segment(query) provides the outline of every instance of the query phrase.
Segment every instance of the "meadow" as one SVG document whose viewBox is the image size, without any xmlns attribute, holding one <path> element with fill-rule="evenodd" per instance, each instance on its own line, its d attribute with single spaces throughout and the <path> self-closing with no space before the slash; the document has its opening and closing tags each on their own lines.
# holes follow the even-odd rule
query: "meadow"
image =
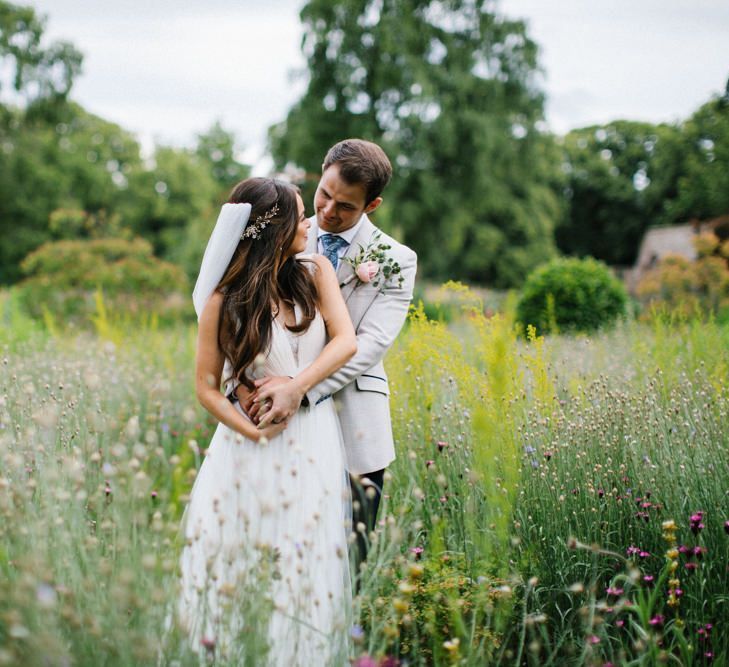
<svg viewBox="0 0 729 667">
<path fill-rule="evenodd" d="M 626 321 L 611 331 L 589 337 L 518 335 L 508 299 L 497 315 L 486 315 L 478 298 L 456 285 L 450 322 L 432 320 L 418 307 L 387 359 L 398 459 L 389 469 L 378 529 L 371 536 L 371 557 L 359 573 L 349 656 L 356 667 L 436 665 L 692 665 L 729 664 L 729 327 L 709 321 L 655 317 L 650 323 Z M 133 665 L 258 664 L 266 649 L 252 638 L 234 661 L 221 656 L 213 646 L 199 654 L 191 651 L 168 617 L 175 595 L 181 512 L 214 425 L 195 401 L 192 381 L 195 329 L 189 324 L 161 327 L 153 320 L 133 322 L 106 312 L 101 300 L 91 327 L 75 329 L 29 319 L 7 293 L 0 303 L 0 665 Z"/>
</svg>

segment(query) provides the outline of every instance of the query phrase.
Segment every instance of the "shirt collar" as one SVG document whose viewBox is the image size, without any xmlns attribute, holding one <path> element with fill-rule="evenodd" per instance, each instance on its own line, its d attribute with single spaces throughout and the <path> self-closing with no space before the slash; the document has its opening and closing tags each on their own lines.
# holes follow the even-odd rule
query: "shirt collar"
<svg viewBox="0 0 729 667">
<path fill-rule="evenodd" d="M 342 232 L 333 234 L 336 236 L 341 236 L 347 243 L 351 245 L 359 230 L 366 216 L 363 214 L 357 223 L 352 227 Z M 319 226 L 317 238 L 319 238 L 323 235 L 329 233 L 323 230 Z"/>
</svg>

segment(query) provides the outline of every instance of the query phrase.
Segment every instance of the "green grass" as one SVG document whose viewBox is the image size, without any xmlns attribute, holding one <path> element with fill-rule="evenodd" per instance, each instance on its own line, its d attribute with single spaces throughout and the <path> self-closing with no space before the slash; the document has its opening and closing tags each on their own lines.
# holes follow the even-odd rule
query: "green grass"
<svg viewBox="0 0 729 667">
<path fill-rule="evenodd" d="M 704 664 L 707 650 L 715 654 L 714 665 L 728 662 L 729 540 L 724 523 L 729 519 L 729 329 L 708 321 L 629 323 L 590 338 L 520 339 L 509 316 L 484 317 L 477 306 L 445 325 L 416 312 L 388 358 L 398 459 L 390 468 L 380 522 L 355 603 L 356 640 L 351 645 L 351 658 L 391 656 L 412 665 L 500 665 Z M 0 346 L 0 665 L 108 665 L 197 664 L 201 660 L 165 622 L 174 599 L 181 513 L 213 423 L 195 403 L 192 382 L 195 330 L 185 325 L 167 329 L 99 316 L 93 332 L 64 331 L 26 319 L 6 294 L 0 305 L 5 328 Z M 702 547 L 701 557 L 665 557 L 670 546 L 662 522 L 675 520 L 677 546 Z M 670 588 L 682 590 L 678 608 L 667 605 Z M 700 510 L 703 528 L 693 533 L 688 518 Z"/>
</svg>

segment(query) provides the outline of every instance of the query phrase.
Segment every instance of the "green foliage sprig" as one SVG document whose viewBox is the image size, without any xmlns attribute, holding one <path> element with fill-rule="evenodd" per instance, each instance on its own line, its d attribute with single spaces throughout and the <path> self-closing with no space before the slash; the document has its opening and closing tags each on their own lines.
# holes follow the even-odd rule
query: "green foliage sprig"
<svg viewBox="0 0 729 667">
<path fill-rule="evenodd" d="M 373 286 L 378 288 L 380 292 L 384 292 L 387 288 L 392 286 L 396 282 L 398 287 L 402 286 L 404 280 L 399 263 L 386 252 L 391 249 L 391 245 L 380 242 L 382 234 L 378 229 L 372 236 L 367 246 L 360 245 L 357 254 L 353 257 L 343 257 L 344 261 L 352 266 L 355 275 L 350 278 L 357 279 L 357 287 L 365 282 L 357 274 L 358 269 L 364 264 L 371 262 L 377 263 L 377 270 L 371 282 Z"/>
</svg>

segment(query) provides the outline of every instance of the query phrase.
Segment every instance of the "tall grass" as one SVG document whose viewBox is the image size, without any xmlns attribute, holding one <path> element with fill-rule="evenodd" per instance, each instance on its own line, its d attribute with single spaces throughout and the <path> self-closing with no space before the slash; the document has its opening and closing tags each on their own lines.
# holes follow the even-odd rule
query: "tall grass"
<svg viewBox="0 0 729 667">
<path fill-rule="evenodd" d="M 716 665 L 729 661 L 727 600 L 729 547 L 729 397 L 727 383 L 729 329 L 712 322 L 656 320 L 652 325 L 629 323 L 593 338 L 519 338 L 508 312 L 486 318 L 477 299 L 456 285 L 465 310 L 449 324 L 430 321 L 419 307 L 387 360 L 398 458 L 388 472 L 379 526 L 372 536 L 369 560 L 359 573 L 350 654 L 358 664 L 481 665 L 706 664 L 710 652 Z M 192 382 L 194 328 L 134 324 L 98 307 L 94 332 L 75 333 L 26 320 L 5 296 L 0 309 L 4 321 L 0 384 L 0 665 L 121 665 L 227 663 L 223 657 L 192 651 L 169 620 L 177 575 L 179 519 L 213 425 L 194 401 Z"/>
</svg>

